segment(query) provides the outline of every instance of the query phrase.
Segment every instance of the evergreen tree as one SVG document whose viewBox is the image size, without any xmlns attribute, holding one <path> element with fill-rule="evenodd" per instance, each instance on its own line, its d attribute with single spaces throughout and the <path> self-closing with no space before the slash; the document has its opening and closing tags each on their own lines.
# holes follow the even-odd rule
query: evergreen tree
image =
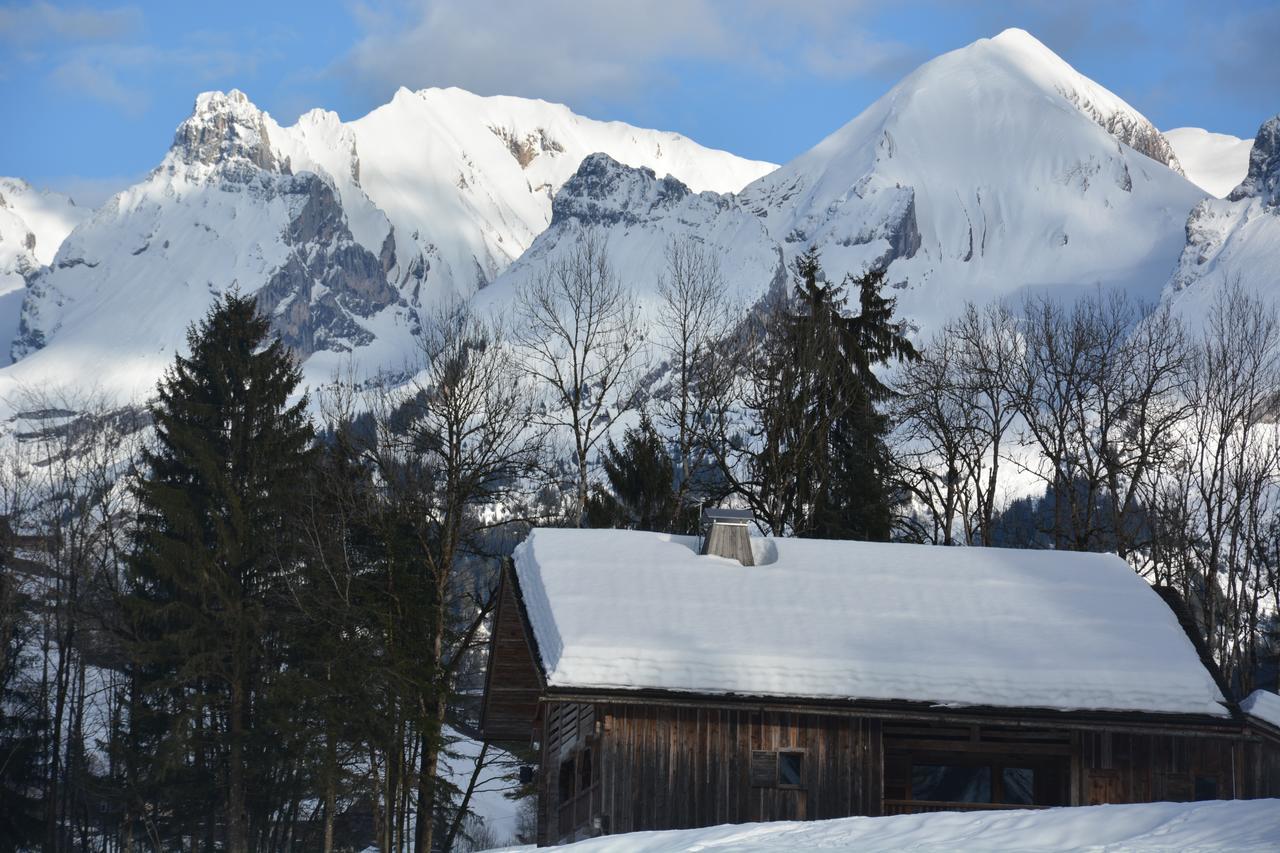
<svg viewBox="0 0 1280 853">
<path fill-rule="evenodd" d="M 667 447 L 666 441 L 658 432 L 647 413 L 643 413 L 639 424 L 624 431 L 621 447 L 609 438 L 601 461 L 609 484 L 608 490 L 597 488 L 588 505 L 588 520 L 591 527 L 616 527 L 664 532 L 690 532 L 697 523 L 697 508 L 683 507 L 678 498 L 675 479 L 676 465 Z"/>
<path fill-rule="evenodd" d="M 716 440 L 722 470 L 773 533 L 832 538 L 888 539 L 894 500 L 890 482 L 890 457 L 885 441 L 889 421 L 875 407 L 893 393 L 876 375 L 874 369 L 891 361 L 917 358 L 916 351 L 893 316 L 894 300 L 883 297 L 884 272 L 871 271 L 856 279 L 847 275 L 839 285 L 825 281 L 816 252 L 812 249 L 798 257 L 793 265 L 794 287 L 791 300 L 775 306 L 765 320 L 763 335 L 749 358 L 749 392 L 743 404 L 753 425 L 749 438 L 736 442 L 728 435 Z M 845 312 L 850 288 L 857 291 L 859 312 L 851 316 Z M 746 477 L 739 473 L 732 457 L 736 445 L 745 460 Z M 720 430 L 732 419 L 720 414 Z"/>
<path fill-rule="evenodd" d="M 9 544 L 10 534 L 7 523 L 0 522 L 0 851 L 18 850 L 23 840 L 37 839 L 41 827 L 40 766 L 41 749 L 46 725 L 36 692 L 24 676 L 24 670 L 32 664 L 29 646 L 32 631 L 29 616 L 34 607 L 29 597 L 23 593 L 9 564 L 12 551 Z"/>
<path fill-rule="evenodd" d="M 193 823 L 174 828 L 210 845 L 219 834 L 225 849 L 238 853 L 250 847 L 250 802 L 261 815 L 261 798 L 265 773 L 255 765 L 282 750 L 281 733 L 268 726 L 273 668 L 283 647 L 279 614 L 288 608 L 284 581 L 296 561 L 296 537 L 290 536 L 296 494 L 308 468 L 312 431 L 305 415 L 306 399 L 288 404 L 300 376 L 293 358 L 278 341 L 267 342 L 270 327 L 251 299 L 234 293 L 219 299 L 200 323 L 188 330 L 189 357 L 179 355 L 161 382 L 152 409 L 157 445 L 144 454 L 144 473 L 135 486 L 139 509 L 139 550 L 131 568 L 132 589 L 125 606 L 134 632 L 130 651 L 140 688 L 135 720 L 139 780 L 144 798 L 164 802 L 155 812 Z M 211 814 L 215 802 L 222 815 L 221 827 Z M 193 822 L 208 814 L 203 827 Z"/>
<path fill-rule="evenodd" d="M 896 299 L 884 297 L 885 271 L 873 269 L 855 280 L 847 274 L 841 287 L 816 288 L 817 258 L 810 253 L 804 257 L 805 274 L 799 296 L 809 316 L 823 319 L 835 326 L 838 343 L 837 365 L 847 362 L 853 369 L 853 376 L 835 384 L 842 392 L 827 438 L 830 465 L 825 489 L 815 503 L 810 535 L 826 538 L 888 541 L 892 529 L 892 507 L 900 501 L 892 486 L 893 461 L 885 440 L 889 430 L 889 419 L 875 407 L 890 398 L 894 392 L 875 375 L 875 368 L 893 361 L 916 360 L 918 353 L 903 332 L 902 324 L 893 318 Z M 845 289 L 857 289 L 859 310 L 855 316 L 843 315 Z"/>
</svg>

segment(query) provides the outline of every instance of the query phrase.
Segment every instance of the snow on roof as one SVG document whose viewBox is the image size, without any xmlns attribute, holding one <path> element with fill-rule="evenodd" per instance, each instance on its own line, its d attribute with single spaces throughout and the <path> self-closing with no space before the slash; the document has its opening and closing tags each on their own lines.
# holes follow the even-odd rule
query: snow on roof
<svg viewBox="0 0 1280 853">
<path fill-rule="evenodd" d="M 1248 715 L 1254 717 L 1280 729 L 1280 694 L 1273 693 L 1259 689 L 1255 691 L 1240 703 L 1241 710 Z"/>
<path fill-rule="evenodd" d="M 1169 607 L 1122 561 L 1113 555 L 792 539 L 752 539 L 758 565 L 750 568 L 722 558 L 697 555 L 697 539 L 634 531 L 538 529 L 515 551 L 515 568 L 550 687 L 653 690 L 837 699 L 925 701 L 940 704 L 1227 715 L 1221 693 Z"/>
</svg>

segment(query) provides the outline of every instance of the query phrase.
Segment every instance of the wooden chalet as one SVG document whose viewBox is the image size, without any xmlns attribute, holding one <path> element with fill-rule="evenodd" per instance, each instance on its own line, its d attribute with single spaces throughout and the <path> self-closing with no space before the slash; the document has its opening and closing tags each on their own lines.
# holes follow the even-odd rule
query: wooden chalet
<svg viewBox="0 0 1280 853">
<path fill-rule="evenodd" d="M 700 538 L 627 531 L 535 529 L 504 572 L 493 633 L 481 728 L 488 742 L 537 746 L 538 843 L 545 845 L 597 835 L 774 820 L 1197 799 L 1280 797 L 1280 706 L 1280 698 L 1267 693 L 1242 710 L 1196 642 L 1175 597 L 1150 587 L 1114 555 L 756 538 L 729 516 Z"/>
</svg>

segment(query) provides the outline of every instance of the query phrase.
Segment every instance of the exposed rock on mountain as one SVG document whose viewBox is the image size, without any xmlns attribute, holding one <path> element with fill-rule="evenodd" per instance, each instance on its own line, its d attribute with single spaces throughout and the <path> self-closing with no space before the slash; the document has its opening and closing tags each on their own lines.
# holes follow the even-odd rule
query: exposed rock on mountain
<svg viewBox="0 0 1280 853">
<path fill-rule="evenodd" d="M 690 190 L 676 178 L 668 176 L 659 180 L 651 168 L 633 169 L 623 166 L 605 154 L 592 154 L 584 160 L 575 174 L 562 188 L 553 201 L 552 225 L 572 220 L 589 227 L 606 227 L 621 224 L 630 226 L 664 216 L 677 204 L 690 194 Z"/>
<path fill-rule="evenodd" d="M 1196 206 L 1187 219 L 1185 246 L 1166 295 L 1187 318 L 1203 318 L 1224 286 L 1237 285 L 1270 301 L 1275 301 L 1276 270 L 1280 268 L 1280 115 L 1262 125 L 1253 143 L 1246 178 L 1224 199 L 1207 199 Z"/>
<path fill-rule="evenodd" d="M 1242 183 L 1227 196 L 1230 201 L 1239 201 L 1256 197 L 1268 210 L 1280 204 L 1280 115 L 1263 124 L 1256 135 L 1251 151 L 1247 174 Z"/>
</svg>

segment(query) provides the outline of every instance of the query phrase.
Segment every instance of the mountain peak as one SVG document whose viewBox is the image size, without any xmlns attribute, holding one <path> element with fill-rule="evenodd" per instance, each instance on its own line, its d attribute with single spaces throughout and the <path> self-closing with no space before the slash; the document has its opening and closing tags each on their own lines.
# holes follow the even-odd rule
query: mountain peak
<svg viewBox="0 0 1280 853">
<path fill-rule="evenodd" d="M 1047 46 L 1027 30 L 1016 27 L 1009 27 L 989 39 L 989 41 L 1003 46 L 1021 48 L 1028 48 L 1053 53 Z"/>
<path fill-rule="evenodd" d="M 243 92 L 234 88 L 228 92 L 210 91 L 197 95 L 192 113 L 177 129 L 171 150 L 185 163 L 213 166 L 245 161 L 263 169 L 277 171 L 280 167 L 271 146 L 268 130 L 269 116 L 253 104 Z"/>
<path fill-rule="evenodd" d="M 1229 200 L 1236 201 L 1251 197 L 1259 197 L 1267 208 L 1280 207 L 1280 114 L 1263 123 L 1256 135 L 1250 155 L 1248 171 L 1243 182 L 1227 196 Z"/>
<path fill-rule="evenodd" d="M 603 153 L 593 153 L 584 158 L 576 171 L 556 195 L 553 204 L 552 226 L 572 218 L 589 227 L 607 226 L 619 223 L 635 224 L 668 209 L 691 194 L 690 189 L 683 183 L 670 175 L 658 179 L 653 169 L 646 167 L 630 167 Z"/>
</svg>

